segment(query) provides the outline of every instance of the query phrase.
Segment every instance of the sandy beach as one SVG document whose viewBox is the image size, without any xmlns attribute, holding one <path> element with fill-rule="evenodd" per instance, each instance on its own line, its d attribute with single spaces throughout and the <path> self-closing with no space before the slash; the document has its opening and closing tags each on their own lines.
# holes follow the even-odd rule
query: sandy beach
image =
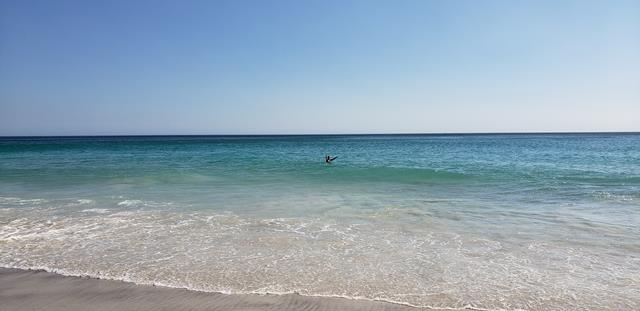
<svg viewBox="0 0 640 311">
<path fill-rule="evenodd" d="M 141 285 L 126 282 L 76 277 L 64 276 L 39 270 L 25 270 L 0 268 L 0 292 L 1 310 L 6 311 L 39 310 L 64 310 L 68 311 L 79 310 L 236 310 L 354 310 L 364 310 L 371 311 L 378 310 L 399 311 L 422 310 L 422 309 L 389 303 L 372 301 L 322 297 L 308 297 L 295 294 L 285 295 L 232 295 L 200 292 L 181 289 Z"/>
</svg>

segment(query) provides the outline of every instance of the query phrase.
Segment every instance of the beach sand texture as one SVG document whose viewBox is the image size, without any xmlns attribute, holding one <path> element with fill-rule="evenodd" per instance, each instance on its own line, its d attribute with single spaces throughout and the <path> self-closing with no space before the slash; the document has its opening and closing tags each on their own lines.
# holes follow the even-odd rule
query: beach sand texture
<svg viewBox="0 0 640 311">
<path fill-rule="evenodd" d="M 423 309 L 383 302 L 324 297 L 310 297 L 293 294 L 283 295 L 231 295 L 134 284 L 126 282 L 65 276 L 38 270 L 25 270 L 0 268 L 0 310 L 7 311 L 38 310 L 63 310 L 67 311 L 82 310 L 194 310 L 237 310 L 248 311 L 276 310 L 287 311 L 312 310 L 316 311 L 327 310 L 368 311 L 383 310 L 388 311 L 419 310 Z"/>
</svg>

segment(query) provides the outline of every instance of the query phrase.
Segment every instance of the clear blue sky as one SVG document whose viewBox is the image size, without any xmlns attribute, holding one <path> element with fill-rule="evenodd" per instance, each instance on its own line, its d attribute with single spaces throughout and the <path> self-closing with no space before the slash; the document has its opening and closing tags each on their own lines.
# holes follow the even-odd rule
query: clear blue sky
<svg viewBox="0 0 640 311">
<path fill-rule="evenodd" d="M 0 135 L 190 134 L 470 132 L 581 131 L 640 131 L 640 1 L 246 1 L 42 1 L 0 0 Z"/>
</svg>

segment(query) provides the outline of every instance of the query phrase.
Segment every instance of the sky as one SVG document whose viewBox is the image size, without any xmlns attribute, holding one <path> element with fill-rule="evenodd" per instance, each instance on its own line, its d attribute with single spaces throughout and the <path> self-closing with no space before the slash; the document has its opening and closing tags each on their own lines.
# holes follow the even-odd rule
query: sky
<svg viewBox="0 0 640 311">
<path fill-rule="evenodd" d="M 28 135 L 289 134 L 496 132 L 640 131 L 640 1 L 379 1 L 315 0 L 295 1 L 263 0 L 205 1 L 65 1 L 0 0 L 0 136 Z"/>
</svg>

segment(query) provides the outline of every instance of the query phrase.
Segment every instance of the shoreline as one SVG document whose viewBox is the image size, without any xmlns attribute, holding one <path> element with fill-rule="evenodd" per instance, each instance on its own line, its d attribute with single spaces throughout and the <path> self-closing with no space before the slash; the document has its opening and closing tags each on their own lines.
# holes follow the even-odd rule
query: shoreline
<svg viewBox="0 0 640 311">
<path fill-rule="evenodd" d="M 421 308 L 381 301 L 333 297 L 305 296 L 297 294 L 230 294 L 203 292 L 185 289 L 148 285 L 141 285 L 129 282 L 86 277 L 68 276 L 42 270 L 30 270 L 11 268 L 0 268 L 0 298 L 4 310 L 12 311 L 33 310 L 134 310 L 271 310 L 318 310 L 374 311 L 379 310 L 392 311 L 439 310 L 443 309 Z"/>
</svg>

